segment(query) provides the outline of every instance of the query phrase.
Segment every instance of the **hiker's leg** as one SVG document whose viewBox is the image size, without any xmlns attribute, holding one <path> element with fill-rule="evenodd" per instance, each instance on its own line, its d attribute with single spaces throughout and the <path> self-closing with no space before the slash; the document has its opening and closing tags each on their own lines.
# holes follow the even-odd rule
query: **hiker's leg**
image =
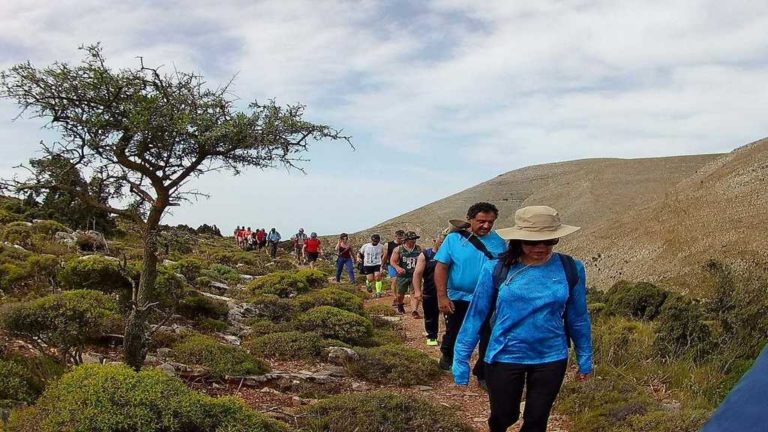
<svg viewBox="0 0 768 432">
<path fill-rule="evenodd" d="M 488 365 L 487 372 L 488 391 L 490 406 L 490 413 L 488 421 L 490 432 L 504 432 L 519 419 L 520 411 L 520 404 L 525 378 L 525 365 L 506 363 L 494 363 Z"/>
<path fill-rule="evenodd" d="M 451 314 L 446 314 L 445 319 L 446 329 L 441 344 L 441 350 L 443 357 L 451 361 L 452 363 L 455 342 L 460 329 L 469 306 L 469 302 L 460 300 L 453 300 L 454 312 Z"/>
<path fill-rule="evenodd" d="M 349 276 L 350 283 L 353 284 L 355 283 L 355 279 L 354 266 L 352 258 L 346 258 L 344 262 L 344 264 L 347 268 Z"/>
<path fill-rule="evenodd" d="M 383 289 L 382 275 L 380 271 L 375 273 L 376 285 L 375 283 L 376 288 L 376 292 L 377 294 L 381 294 Z"/>
<path fill-rule="evenodd" d="M 439 321 L 439 310 L 436 296 L 424 296 L 423 303 L 425 331 L 427 332 L 427 338 L 432 339 L 437 339 L 438 335 Z"/>
<path fill-rule="evenodd" d="M 567 360 L 563 360 L 537 365 L 529 365 L 526 380 L 526 403 L 523 415 L 523 423 L 520 432 L 545 432 L 552 406 L 558 394 L 566 372 Z"/>
<path fill-rule="evenodd" d="M 337 283 L 339 283 L 341 279 L 341 275 L 345 264 L 345 259 L 344 259 L 340 257 L 338 259 L 337 257 L 336 268 L 336 275 L 335 279 Z"/>
</svg>

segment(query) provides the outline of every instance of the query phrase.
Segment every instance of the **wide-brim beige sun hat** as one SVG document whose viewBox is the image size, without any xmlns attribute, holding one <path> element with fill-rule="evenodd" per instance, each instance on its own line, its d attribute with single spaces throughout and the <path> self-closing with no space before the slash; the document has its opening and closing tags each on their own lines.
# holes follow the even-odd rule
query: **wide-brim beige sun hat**
<svg viewBox="0 0 768 432">
<path fill-rule="evenodd" d="M 515 214 L 515 225 L 510 228 L 497 229 L 496 232 L 502 239 L 509 240 L 522 240 L 535 241 L 559 238 L 563 237 L 579 230 L 580 227 L 562 224 L 559 213 L 553 208 L 546 206 L 529 206 L 518 209 Z"/>
</svg>

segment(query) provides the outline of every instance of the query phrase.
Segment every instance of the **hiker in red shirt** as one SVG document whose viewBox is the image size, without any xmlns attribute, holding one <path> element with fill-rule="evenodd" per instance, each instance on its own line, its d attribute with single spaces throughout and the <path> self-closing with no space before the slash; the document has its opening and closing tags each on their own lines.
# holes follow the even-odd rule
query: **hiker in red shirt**
<svg viewBox="0 0 768 432">
<path fill-rule="evenodd" d="M 304 241 L 303 250 L 304 259 L 309 263 L 310 268 L 314 268 L 314 264 L 317 259 L 322 252 L 321 245 L 321 241 L 317 237 L 317 233 L 313 232 L 310 234 L 310 238 Z"/>
</svg>

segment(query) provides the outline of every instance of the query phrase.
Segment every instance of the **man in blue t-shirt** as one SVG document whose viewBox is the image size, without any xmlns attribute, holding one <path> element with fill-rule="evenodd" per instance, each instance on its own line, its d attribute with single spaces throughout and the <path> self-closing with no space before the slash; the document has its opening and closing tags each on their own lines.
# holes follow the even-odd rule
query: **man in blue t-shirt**
<svg viewBox="0 0 768 432">
<path fill-rule="evenodd" d="M 436 284 L 439 307 L 445 318 L 445 333 L 442 340 L 440 366 L 446 370 L 450 369 L 453 362 L 454 345 L 474 292 L 482 268 L 490 259 L 494 259 L 506 251 L 507 243 L 492 230 L 494 223 L 498 216 L 498 210 L 492 203 L 480 202 L 471 206 L 467 213 L 467 227 L 448 234 L 434 258 L 438 261 L 435 271 L 434 279 Z M 481 330 L 480 357 L 473 370 L 481 385 L 484 386 L 483 360 L 491 328 L 486 324 Z"/>
</svg>

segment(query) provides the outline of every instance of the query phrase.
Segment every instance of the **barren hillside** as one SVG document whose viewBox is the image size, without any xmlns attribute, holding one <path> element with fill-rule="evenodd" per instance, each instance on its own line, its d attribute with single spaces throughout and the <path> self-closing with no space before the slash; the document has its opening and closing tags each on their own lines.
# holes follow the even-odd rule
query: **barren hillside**
<svg viewBox="0 0 768 432">
<path fill-rule="evenodd" d="M 672 187 L 692 175 L 703 166 L 715 160 L 720 155 L 699 155 L 694 156 L 641 159 L 590 159 L 533 166 L 515 170 L 463 191 L 382 223 L 359 234 L 368 234 L 376 231 L 388 238 L 396 228 L 409 229 L 426 234 L 437 232 L 452 218 L 464 218 L 468 207 L 477 201 L 487 201 L 496 204 L 501 212 L 496 227 L 513 226 L 514 213 L 520 206 L 544 204 L 557 208 L 568 223 L 586 227 L 593 226 L 607 218 L 659 199 Z"/>
<path fill-rule="evenodd" d="M 587 258 L 590 277 L 595 285 L 606 288 L 619 279 L 655 281 L 661 284 L 695 291 L 701 283 L 704 263 L 712 259 L 730 264 L 737 270 L 764 269 L 768 263 L 768 254 L 765 245 L 768 234 L 765 229 L 768 219 L 768 138 L 743 147 L 710 162 L 654 202 L 633 206 L 602 223 L 586 225 L 581 234 L 567 243 L 564 247 L 578 257 Z"/>
</svg>

